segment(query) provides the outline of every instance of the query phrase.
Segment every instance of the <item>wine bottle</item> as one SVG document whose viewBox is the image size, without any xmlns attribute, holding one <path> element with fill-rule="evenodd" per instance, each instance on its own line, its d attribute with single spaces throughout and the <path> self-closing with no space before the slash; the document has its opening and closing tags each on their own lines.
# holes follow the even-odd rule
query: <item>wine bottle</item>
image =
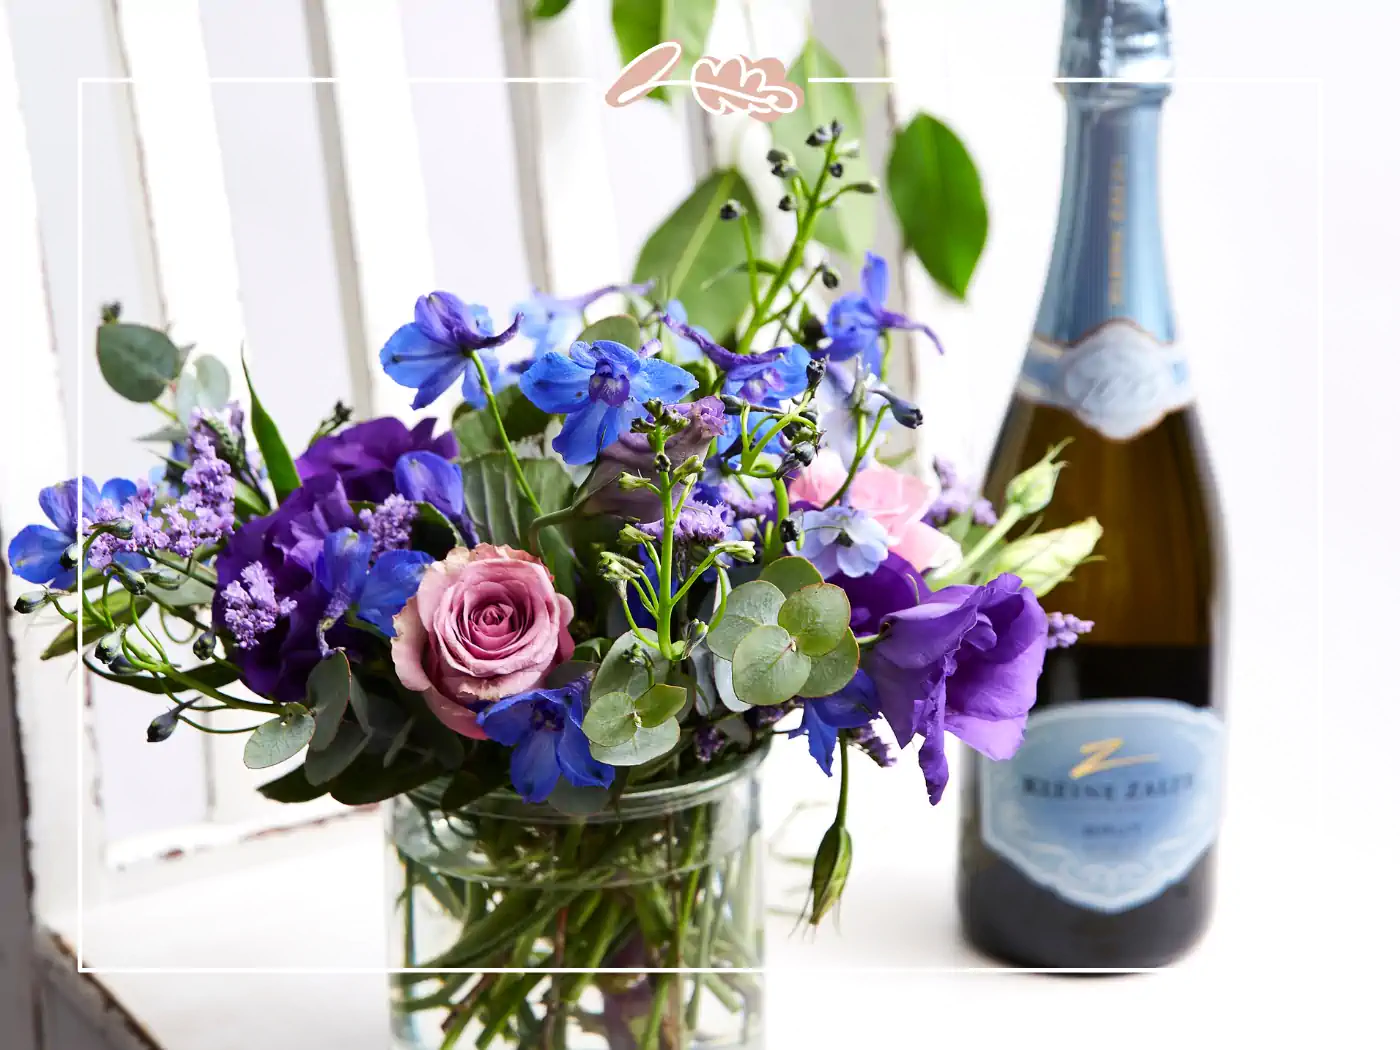
<svg viewBox="0 0 1400 1050">
<path fill-rule="evenodd" d="M 1024 967 L 1113 969 L 1164 966 L 1189 949 L 1204 931 L 1211 911 L 1213 854 L 1221 810 L 1224 734 L 1215 670 L 1220 656 L 1216 504 L 1186 366 L 1178 343 L 1165 269 L 1158 203 L 1158 130 L 1172 62 L 1165 0 L 1067 0 L 1060 68 L 1068 119 L 1058 226 L 1036 327 L 987 474 L 990 495 L 1065 439 L 1064 468 L 1040 528 L 1051 529 L 1093 516 L 1104 528 L 1095 555 L 1046 598 L 1047 607 L 1094 623 L 1073 646 L 1049 649 L 1023 745 L 1014 758 L 997 763 L 967 752 L 961 788 L 963 804 L 958 897 L 965 934 L 983 952 Z"/>
</svg>

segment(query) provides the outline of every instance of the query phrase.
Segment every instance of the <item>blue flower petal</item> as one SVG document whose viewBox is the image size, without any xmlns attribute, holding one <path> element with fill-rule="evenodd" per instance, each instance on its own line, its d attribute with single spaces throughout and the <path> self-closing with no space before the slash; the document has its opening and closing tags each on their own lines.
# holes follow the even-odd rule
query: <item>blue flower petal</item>
<svg viewBox="0 0 1400 1050">
<path fill-rule="evenodd" d="M 430 451 L 420 450 L 403 454 L 396 462 L 394 470 L 395 485 L 399 493 L 411 501 L 429 503 L 454 522 L 464 518 L 465 510 L 462 472 L 461 467 Z"/>
<path fill-rule="evenodd" d="M 827 777 L 832 775 L 832 765 L 837 735 L 836 728 L 823 721 L 812 704 L 805 704 L 801 726 L 794 733 L 807 735 L 809 752 Z"/>
<path fill-rule="evenodd" d="M 458 375 L 471 366 L 467 356 L 458 354 L 456 358 L 445 363 L 420 386 L 411 406 L 415 410 L 427 407 L 455 382 Z"/>
<path fill-rule="evenodd" d="M 513 750 L 510 763 L 511 783 L 526 802 L 541 803 L 547 800 L 557 784 L 560 774 L 560 768 L 557 751 L 561 735 L 559 730 L 542 729 L 529 736 Z"/>
<path fill-rule="evenodd" d="M 534 706 L 539 692 L 528 692 L 499 700 L 486 707 L 478 716 L 478 723 L 489 739 L 509 747 L 514 747 L 522 741 L 531 728 Z"/>
<path fill-rule="evenodd" d="M 314 574 L 316 581 L 330 595 L 333 603 L 342 603 L 341 612 L 356 601 L 364 586 L 369 566 L 373 543 L 371 535 L 342 527 L 329 534 L 317 559 Z"/>
<path fill-rule="evenodd" d="M 462 393 L 465 402 L 475 408 L 484 408 L 488 402 L 476 367 L 469 362 L 463 374 Z M 493 390 L 499 386 L 500 365 L 496 355 L 490 351 L 482 350 L 477 352 L 484 364 Z"/>
<path fill-rule="evenodd" d="M 56 529 L 70 537 L 69 543 L 76 538 L 80 508 L 78 482 L 76 478 L 40 490 L 39 499 L 40 507 Z M 83 517 L 90 518 L 99 496 L 95 483 L 85 476 L 82 480 L 82 497 L 81 513 Z"/>
<path fill-rule="evenodd" d="M 867 251 L 865 263 L 861 273 L 862 287 L 866 300 L 874 307 L 883 306 L 888 294 L 888 265 L 884 259 L 872 252 Z"/>
<path fill-rule="evenodd" d="M 869 347 L 878 345 L 880 330 L 879 320 L 863 296 L 849 294 L 838 299 L 829 309 L 826 325 L 827 333 L 831 341 L 826 350 L 827 356 L 836 361 L 841 361 L 866 352 Z"/>
<path fill-rule="evenodd" d="M 112 478 L 104 484 L 99 494 L 99 500 L 103 501 L 110 500 L 113 505 L 119 509 L 137 495 L 137 487 L 134 482 L 123 478 Z"/>
<path fill-rule="evenodd" d="M 566 418 L 561 431 L 553 441 L 553 447 L 570 465 L 579 465 L 593 462 L 601 449 L 615 441 L 620 431 L 623 410 L 609 405 L 604 400 L 588 401 L 585 408 L 570 413 Z"/>
<path fill-rule="evenodd" d="M 679 366 L 656 358 L 642 360 L 640 370 L 631 381 L 631 397 L 641 403 L 653 398 L 658 398 L 668 404 L 674 403 L 697 388 L 699 382 L 692 374 Z"/>
<path fill-rule="evenodd" d="M 357 615 L 391 638 L 394 634 L 393 618 L 416 592 L 426 568 L 433 560 L 432 556 L 424 552 L 412 550 L 392 550 L 382 553 L 369 572 L 358 601 Z"/>
<path fill-rule="evenodd" d="M 613 767 L 603 764 L 593 757 L 588 740 L 581 728 L 570 719 L 565 723 L 557 750 L 558 763 L 568 781 L 575 786 L 584 787 L 591 786 L 606 787 L 612 784 L 614 773 Z"/>
<path fill-rule="evenodd" d="M 468 323 L 472 315 L 472 308 L 457 296 L 443 291 L 436 291 L 424 296 L 420 296 L 415 305 L 415 323 L 426 337 L 436 342 L 449 345 L 454 343 L 453 329 Z"/>
<path fill-rule="evenodd" d="M 48 583 L 65 574 L 71 578 L 75 577 L 74 571 L 63 568 L 60 562 L 61 555 L 73 541 L 72 537 L 43 525 L 28 525 L 13 537 L 8 549 L 8 560 L 13 572 L 26 581 L 38 584 Z"/>
<path fill-rule="evenodd" d="M 536 360 L 519 380 L 520 388 L 527 398 L 544 412 L 552 414 L 567 414 L 576 411 L 588 401 L 588 391 L 593 372 L 591 363 L 585 367 L 572 357 L 558 352 L 549 352 Z"/>
<path fill-rule="evenodd" d="M 642 359 L 637 351 L 616 341 L 603 339 L 588 345 L 595 361 L 606 361 L 619 371 L 630 376 L 636 375 Z"/>
<path fill-rule="evenodd" d="M 398 384 L 407 387 L 419 387 L 442 369 L 445 364 L 460 361 L 463 357 L 455 347 L 432 339 L 416 324 L 406 324 L 395 331 L 380 351 L 380 363 L 387 375 Z"/>
</svg>

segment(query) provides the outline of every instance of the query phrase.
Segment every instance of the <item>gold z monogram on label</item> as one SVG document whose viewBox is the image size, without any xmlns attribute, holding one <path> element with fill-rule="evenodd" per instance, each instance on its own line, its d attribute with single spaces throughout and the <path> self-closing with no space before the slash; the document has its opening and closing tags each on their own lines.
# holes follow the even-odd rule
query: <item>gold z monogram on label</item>
<svg viewBox="0 0 1400 1050">
<path fill-rule="evenodd" d="M 1124 746 L 1123 738 L 1108 738 L 1095 741 L 1087 742 L 1080 747 L 1080 753 L 1088 756 L 1070 769 L 1068 776 L 1073 779 L 1077 779 L 1107 770 L 1157 761 L 1157 755 L 1146 755 L 1111 757 Z"/>
</svg>

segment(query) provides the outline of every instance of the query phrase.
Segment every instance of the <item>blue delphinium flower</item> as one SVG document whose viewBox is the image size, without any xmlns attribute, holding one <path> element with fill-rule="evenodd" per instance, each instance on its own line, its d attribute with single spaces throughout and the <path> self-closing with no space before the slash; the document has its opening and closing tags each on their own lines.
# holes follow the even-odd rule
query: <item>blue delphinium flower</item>
<svg viewBox="0 0 1400 1050">
<path fill-rule="evenodd" d="M 560 688 L 532 690 L 494 702 L 478 714 L 479 723 L 488 738 L 511 748 L 510 773 L 512 785 L 526 802 L 543 803 L 555 788 L 561 774 L 573 785 L 607 787 L 613 782 L 614 770 L 593 757 L 588 740 L 582 729 L 584 695 L 588 687 L 588 678 L 580 678 Z"/>
<path fill-rule="evenodd" d="M 868 725 L 878 712 L 878 703 L 874 683 L 864 671 L 857 670 L 853 679 L 841 690 L 825 698 L 804 700 L 802 704 L 803 716 L 800 726 L 789 732 L 789 736 L 805 735 L 808 741 L 809 752 L 826 775 L 831 776 L 833 756 L 839 730 L 854 729 Z"/>
<path fill-rule="evenodd" d="M 581 328 L 583 311 L 594 302 L 610 293 L 623 292 L 641 295 L 650 290 L 652 281 L 639 284 L 607 285 L 572 298 L 560 298 L 537 290 L 529 299 L 515 307 L 515 311 L 521 318 L 520 334 L 535 342 L 534 353 L 536 357 L 558 349 Z"/>
<path fill-rule="evenodd" d="M 679 363 L 689 363 L 699 360 L 703 354 L 703 349 L 700 343 L 673 328 L 675 339 L 675 357 Z M 688 325 L 688 314 L 681 300 L 671 299 L 666 305 L 663 318 L 670 324 Z M 712 336 L 701 326 L 687 326 L 707 340 L 713 342 Z"/>
<path fill-rule="evenodd" d="M 71 479 L 41 490 L 38 503 L 52 526 L 28 525 L 15 535 L 8 548 L 9 564 L 16 575 L 32 583 L 50 585 L 58 589 L 68 589 L 76 580 L 76 569 L 62 567 L 61 558 L 65 550 L 77 540 L 80 524 L 95 521 L 98 504 L 108 500 L 116 508 L 124 507 L 137 493 L 137 486 L 129 480 L 116 478 L 110 480 L 99 490 L 92 478 L 83 477 L 80 485 L 78 479 Z"/>
<path fill-rule="evenodd" d="M 568 464 L 591 463 L 603 448 L 613 443 L 644 412 L 643 403 L 654 398 L 670 404 L 696 389 L 697 379 L 678 366 L 653 357 L 644 357 L 625 345 L 609 340 L 600 340 L 591 344 L 575 342 L 567 355 L 551 351 L 535 362 L 520 379 L 521 390 L 542 411 L 566 416 L 561 432 L 552 444 Z"/>
<path fill-rule="evenodd" d="M 414 321 L 399 328 L 390 338 L 380 352 L 381 365 L 390 378 L 400 385 L 418 389 L 411 407 L 421 409 L 436 400 L 459 376 L 463 376 L 462 393 L 465 402 L 481 408 L 486 402 L 477 371 L 470 358 L 479 353 L 492 382 L 499 373 L 499 363 L 489 350 L 506 342 L 514 336 L 521 322 L 519 315 L 503 333 L 493 334 L 491 318 L 484 307 L 466 303 L 450 293 L 438 291 L 417 299 Z"/>
<path fill-rule="evenodd" d="M 879 374 L 882 366 L 880 336 L 887 329 L 919 330 L 929 337 L 941 354 L 942 346 L 932 329 L 901 314 L 885 309 L 884 304 L 888 296 L 889 279 L 886 260 L 868 251 L 861 276 L 862 292 L 843 295 L 830 306 L 826 323 L 826 331 L 831 340 L 823 353 L 835 360 L 845 360 L 858 355 L 863 358 L 872 372 Z"/>
<path fill-rule="evenodd" d="M 406 498 L 416 503 L 425 502 L 436 508 L 463 533 L 469 546 L 476 545 L 476 535 L 466 511 L 461 467 L 432 452 L 416 451 L 401 456 L 395 465 L 394 476 L 397 489 Z"/>
<path fill-rule="evenodd" d="M 320 621 L 321 635 L 352 610 L 359 619 L 373 626 L 387 636 L 394 636 L 393 618 L 416 592 L 423 573 L 433 559 L 428 553 L 411 550 L 384 551 L 371 565 L 374 538 L 368 533 L 342 527 L 327 536 L 315 568 L 315 581 L 330 596 Z M 328 650 L 322 637 L 323 652 Z"/>
<path fill-rule="evenodd" d="M 802 517 L 804 544 L 800 554 L 812 563 L 825 578 L 840 574 L 849 577 L 858 577 L 870 574 L 878 570 L 887 557 L 890 538 L 886 529 L 870 513 L 838 504 L 822 510 L 805 510 Z"/>
</svg>

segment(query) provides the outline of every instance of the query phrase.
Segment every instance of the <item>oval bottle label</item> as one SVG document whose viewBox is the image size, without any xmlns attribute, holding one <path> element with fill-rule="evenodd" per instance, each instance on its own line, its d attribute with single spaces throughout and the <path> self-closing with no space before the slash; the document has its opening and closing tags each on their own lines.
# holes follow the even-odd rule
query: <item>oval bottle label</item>
<svg viewBox="0 0 1400 1050">
<path fill-rule="evenodd" d="M 1023 745 L 1011 760 L 979 762 L 982 837 L 986 845 L 1028 877 L 1076 906 L 1105 913 L 1119 912 L 1144 904 L 1184 877 L 1216 839 L 1221 811 L 1224 741 L 1224 724 L 1216 713 L 1172 700 L 1137 698 L 1091 701 L 1031 713 Z"/>
<path fill-rule="evenodd" d="M 1151 428 L 1168 413 L 1188 405 L 1193 399 L 1185 357 L 1175 344 L 1163 344 L 1130 321 L 1112 319 L 1078 342 L 1067 347 L 1036 337 L 1030 344 L 1017 389 L 1026 399 L 1063 408 L 1111 440 L 1126 440 Z"/>
</svg>

